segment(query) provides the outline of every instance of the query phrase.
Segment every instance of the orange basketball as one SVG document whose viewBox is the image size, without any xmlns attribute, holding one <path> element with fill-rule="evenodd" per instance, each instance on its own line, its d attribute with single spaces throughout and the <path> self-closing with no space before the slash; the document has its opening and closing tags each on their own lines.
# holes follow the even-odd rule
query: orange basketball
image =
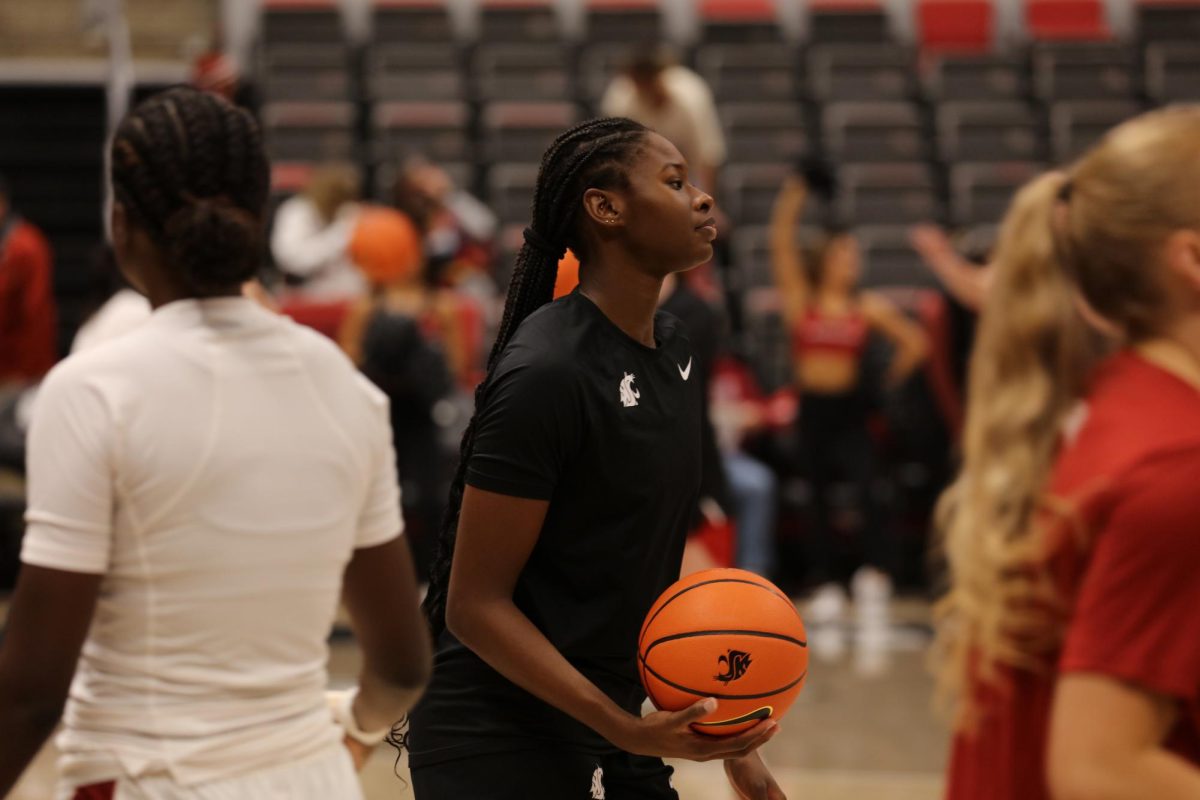
<svg viewBox="0 0 1200 800">
<path fill-rule="evenodd" d="M 416 227 L 407 216 L 393 209 L 379 206 L 367 206 L 361 213 L 354 230 L 349 249 L 350 256 L 370 282 L 377 285 L 384 285 L 412 280 L 418 275 L 422 265 L 423 258 L 421 237 Z"/>
<path fill-rule="evenodd" d="M 805 627 L 791 600 L 771 582 L 755 574 L 739 569 L 711 569 L 689 575 L 668 588 L 650 609 L 639 636 L 639 671 L 649 698 L 659 710 L 679 711 L 708 696 L 718 700 L 718 709 L 692 726 L 697 732 L 720 736 L 742 732 L 766 718 L 781 719 L 806 683 L 808 656 Z"/>
</svg>

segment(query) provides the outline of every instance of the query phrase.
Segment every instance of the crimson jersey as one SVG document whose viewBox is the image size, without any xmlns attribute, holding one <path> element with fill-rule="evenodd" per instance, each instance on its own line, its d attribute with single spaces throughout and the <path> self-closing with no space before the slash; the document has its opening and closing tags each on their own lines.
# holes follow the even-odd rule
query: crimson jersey
<svg viewBox="0 0 1200 800">
<path fill-rule="evenodd" d="M 54 364 L 57 357 L 57 322 L 56 305 L 53 293 L 52 255 L 48 242 L 39 230 L 28 222 L 10 217 L 7 221 L 0 218 L 0 384 L 10 381 L 38 381 Z"/>
<path fill-rule="evenodd" d="M 961 733 L 954 739 L 947 793 L 949 800 L 1048 800 L 1045 759 L 1051 703 L 1057 674 L 1077 672 L 1101 674 L 1178 700 L 1179 717 L 1166 746 L 1190 761 L 1200 764 L 1200 612 L 1200 553 L 1200 390 L 1130 352 L 1123 352 L 1100 367 L 1088 399 L 1086 421 L 1059 456 L 1050 485 L 1051 496 L 1067 501 L 1084 527 L 1061 525 L 1050 528 L 1051 566 L 1060 592 L 1072 609 L 1056 668 L 1041 674 L 1002 668 L 1002 682 L 976 692 L 984 717 L 972 734 Z M 1081 529 L 1087 546 L 1077 548 Z"/>
</svg>

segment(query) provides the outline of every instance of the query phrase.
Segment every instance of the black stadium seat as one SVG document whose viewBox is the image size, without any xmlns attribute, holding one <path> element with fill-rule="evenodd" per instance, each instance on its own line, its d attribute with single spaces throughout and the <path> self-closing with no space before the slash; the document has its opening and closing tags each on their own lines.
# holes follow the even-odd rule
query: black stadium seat
<svg viewBox="0 0 1200 800">
<path fill-rule="evenodd" d="M 904 162 L 920 160 L 928 157 L 929 151 L 918 108 L 911 104 L 902 102 L 880 102 L 876 103 L 834 103 L 825 107 L 822 120 L 824 140 L 828 152 L 834 159 L 846 162 Z"/>
<path fill-rule="evenodd" d="M 1044 134 L 1036 113 L 1024 102 L 1008 101 L 1004 102 L 958 102 L 942 104 L 936 111 L 937 138 L 940 158 L 945 162 L 1024 161 L 1045 161 Z"/>
<path fill-rule="evenodd" d="M 915 96 L 917 88 L 914 56 L 911 49 L 898 45 L 833 45 L 817 44 L 810 49 L 807 63 L 809 86 L 812 96 L 820 102 L 857 101 L 892 101 L 905 100 Z"/>
<path fill-rule="evenodd" d="M 719 115 L 725 129 L 729 161 L 740 163 L 771 162 L 794 163 L 810 151 L 802 110 L 798 102 L 781 100 L 776 102 L 732 103 L 722 104 L 719 108 Z"/>
<path fill-rule="evenodd" d="M 371 48 L 366 58 L 366 96 L 374 101 L 465 101 L 468 96 L 465 76 L 457 49 L 447 44 L 427 43 L 408 43 L 404 44 L 380 44 Z"/>
<path fill-rule="evenodd" d="M 421 155 L 439 163 L 473 163 L 477 157 L 474 142 L 470 134 L 471 113 L 466 103 L 452 102 L 425 103 L 377 103 L 372 111 L 370 126 L 374 142 L 373 154 L 376 161 L 400 161 L 414 155 Z"/>
<path fill-rule="evenodd" d="M 991 163 L 967 163 L 953 164 L 950 168 L 950 214 L 954 224 L 962 226 L 996 223 L 1003 217 L 1016 190 L 1044 170 L 1044 164 L 1032 162 L 995 162 Z"/>
<path fill-rule="evenodd" d="M 1120 102 L 1088 101 L 1068 101 L 1055 104 L 1050 111 L 1050 129 L 1052 157 L 1056 163 L 1063 164 L 1071 161 L 1100 140 L 1108 130 L 1142 111 L 1140 105 L 1131 101 Z"/>
</svg>

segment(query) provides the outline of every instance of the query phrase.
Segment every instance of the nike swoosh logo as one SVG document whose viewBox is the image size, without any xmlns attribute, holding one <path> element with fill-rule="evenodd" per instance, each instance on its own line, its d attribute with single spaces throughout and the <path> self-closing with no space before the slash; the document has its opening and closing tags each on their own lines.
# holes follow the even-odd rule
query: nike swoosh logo
<svg viewBox="0 0 1200 800">
<path fill-rule="evenodd" d="M 692 367 L 693 361 L 690 357 L 686 367 L 687 368 L 677 366 L 678 369 L 681 376 L 684 381 L 688 381 Z"/>
</svg>

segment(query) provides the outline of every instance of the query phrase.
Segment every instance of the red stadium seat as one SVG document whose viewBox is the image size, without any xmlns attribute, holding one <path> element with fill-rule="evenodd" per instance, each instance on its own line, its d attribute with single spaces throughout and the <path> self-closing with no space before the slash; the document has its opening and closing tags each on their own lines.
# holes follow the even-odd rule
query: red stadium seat
<svg viewBox="0 0 1200 800">
<path fill-rule="evenodd" d="M 1037 40 L 1090 40 L 1109 39 L 1111 35 L 1106 19 L 1102 0 L 1028 0 L 1026 7 L 1026 25 L 1030 38 Z"/>
<path fill-rule="evenodd" d="M 706 21 L 729 22 L 774 22 L 776 14 L 773 3 L 769 0 L 704 0 L 700 6 L 699 12 L 702 19 Z"/>
<path fill-rule="evenodd" d="M 920 0 L 916 10 L 920 44 L 925 51 L 981 52 L 989 50 L 992 46 L 994 34 L 994 8 L 991 0 Z"/>
</svg>

